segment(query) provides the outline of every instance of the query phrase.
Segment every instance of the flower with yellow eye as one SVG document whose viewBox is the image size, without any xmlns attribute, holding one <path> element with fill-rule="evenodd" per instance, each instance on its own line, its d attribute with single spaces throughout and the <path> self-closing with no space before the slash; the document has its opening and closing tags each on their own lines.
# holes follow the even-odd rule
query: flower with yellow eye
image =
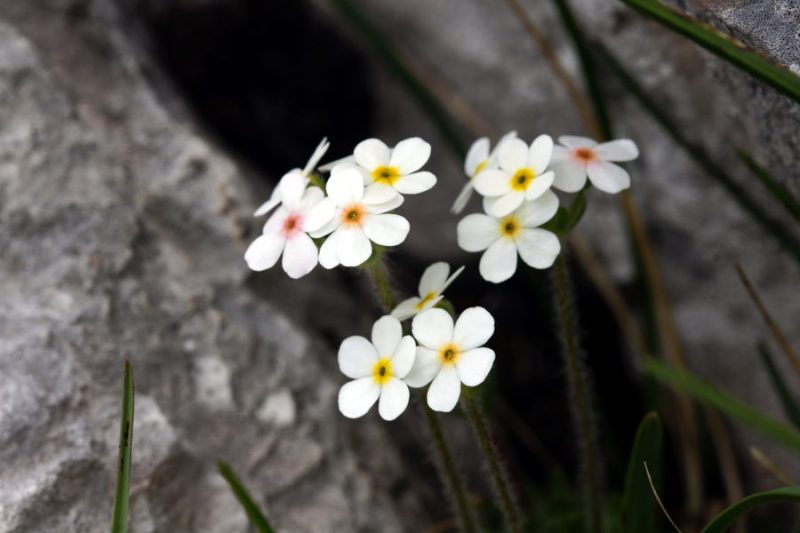
<svg viewBox="0 0 800 533">
<path fill-rule="evenodd" d="M 485 251 L 479 263 L 479 272 L 485 280 L 495 283 L 499 283 L 510 278 L 516 270 L 518 254 L 527 265 L 537 269 L 545 269 L 552 265 L 561 248 L 558 237 L 551 232 L 537 227 L 552 219 L 558 209 L 559 204 L 558 197 L 550 190 L 535 200 L 523 203 L 518 209 L 502 217 L 495 217 L 483 214 L 475 214 L 469 215 L 460 221 L 457 227 L 458 245 L 467 252 Z"/>
<path fill-rule="evenodd" d="M 365 189 L 362 174 L 355 168 L 348 166 L 334 167 L 326 186 L 328 197 L 315 206 L 311 216 L 316 216 L 318 211 L 333 210 L 334 215 L 326 225 L 311 234 L 314 238 L 329 235 L 319 250 L 319 262 L 326 270 L 341 265 L 352 268 L 365 262 L 372 255 L 372 242 L 384 246 L 396 246 L 404 241 L 410 229 L 408 221 L 399 215 L 386 213 L 402 204 L 403 197 L 390 188 L 384 186 Z"/>
<path fill-rule="evenodd" d="M 402 336 L 402 329 L 399 321 L 391 316 L 383 316 L 373 325 L 371 342 L 364 337 L 354 336 L 345 339 L 340 346 L 338 354 L 339 367 L 342 373 L 353 380 L 341 387 L 338 398 L 339 411 L 348 418 L 357 418 L 366 414 L 375 402 L 379 401 L 378 412 L 384 420 L 394 420 L 406 409 L 409 399 L 409 388 L 403 380 L 413 366 L 416 350 L 416 344 L 410 335 Z"/>
<path fill-rule="evenodd" d="M 453 318 L 445 310 L 434 308 L 417 315 L 412 322 L 412 333 L 419 344 L 413 366 L 404 381 L 411 387 L 422 387 L 430 383 L 427 394 L 427 402 L 432 410 L 446 412 L 452 411 L 459 399 L 462 384 L 471 387 L 477 386 L 484 381 L 492 367 L 495 357 L 494 351 L 483 346 L 494 333 L 494 319 L 488 311 L 481 307 L 473 307 L 465 310 L 458 318 L 454 325 Z"/>
<path fill-rule="evenodd" d="M 468 180 L 457 197 L 451 209 L 452 213 L 457 214 L 461 213 L 471 197 L 474 188 L 473 181 L 478 174 L 487 169 L 493 168 L 497 168 L 498 152 L 499 148 L 507 141 L 516 137 L 516 131 L 511 131 L 502 137 L 495 148 L 490 151 L 490 143 L 488 138 L 483 137 L 475 141 L 468 150 L 464 165 L 464 171 Z"/>
<path fill-rule="evenodd" d="M 564 146 L 554 146 L 552 168 L 555 174 L 554 187 L 565 192 L 577 192 L 583 188 L 588 178 L 597 189 L 612 194 L 628 188 L 630 184 L 630 177 L 627 171 L 614 163 L 635 160 L 638 156 L 638 148 L 633 141 L 626 139 L 613 140 L 599 144 L 589 138 L 574 136 L 560 136 L 559 143 Z"/>
<path fill-rule="evenodd" d="M 433 307 L 443 298 L 443 292 L 455 279 L 464 270 L 463 266 L 458 269 L 450 276 L 450 266 L 444 262 L 438 262 L 431 265 L 426 269 L 421 278 L 419 284 L 419 297 L 413 297 L 405 300 L 395 307 L 395 309 L 390 314 L 400 320 L 404 320 Z"/>
<path fill-rule="evenodd" d="M 501 146 L 498 151 L 499 168 L 485 170 L 477 175 L 474 180 L 474 189 L 484 196 L 484 209 L 492 216 L 503 217 L 515 210 L 525 201 L 535 200 L 544 194 L 551 187 L 554 177 L 553 172 L 547 170 L 552 155 L 553 141 L 549 135 L 539 135 L 529 147 L 520 139 L 510 139 Z"/>
<path fill-rule="evenodd" d="M 418 170 L 428 161 L 431 151 L 431 145 L 420 138 L 415 137 L 401 141 L 392 149 L 388 148 L 382 141 L 373 138 L 362 141 L 356 147 L 354 151 L 354 160 L 357 166 L 362 170 L 366 184 L 371 188 L 376 184 L 390 187 L 402 194 L 416 194 L 424 192 L 432 188 L 436 182 L 436 177 L 430 172 Z"/>
</svg>

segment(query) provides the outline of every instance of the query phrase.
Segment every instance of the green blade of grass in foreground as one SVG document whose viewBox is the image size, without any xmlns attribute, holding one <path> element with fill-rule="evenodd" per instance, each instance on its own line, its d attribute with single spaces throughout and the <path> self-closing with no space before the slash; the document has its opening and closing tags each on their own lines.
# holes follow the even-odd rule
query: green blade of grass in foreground
<svg viewBox="0 0 800 533">
<path fill-rule="evenodd" d="M 250 494 L 237 477 L 229 465 L 222 461 L 218 461 L 217 465 L 220 473 L 229 485 L 233 493 L 245 511 L 252 525 L 261 533 L 274 533 L 275 530 L 271 527 L 268 521 L 252 498 Z"/>
<path fill-rule="evenodd" d="M 120 434 L 118 467 L 111 533 L 125 533 L 127 529 L 129 505 L 129 491 L 131 468 L 134 410 L 134 385 L 132 368 L 127 358 L 124 363 L 122 406 L 120 425 Z"/>
<path fill-rule="evenodd" d="M 767 372 L 774 389 L 781 402 L 784 412 L 796 427 L 800 430 L 800 409 L 784 381 L 776 365 L 772 356 L 765 344 L 759 343 L 758 348 L 760 358 Z"/>
<path fill-rule="evenodd" d="M 795 101 L 800 103 L 800 78 L 781 66 L 744 47 L 745 46 L 711 27 L 687 16 L 654 0 L 621 0 L 621 1 L 672 30 L 687 37 L 696 43 L 755 77 L 763 81 Z"/>
<path fill-rule="evenodd" d="M 624 531 L 657 531 L 654 525 L 655 509 L 655 501 L 651 493 L 644 465 L 648 464 L 653 473 L 654 483 L 659 481 L 663 430 L 658 415 L 654 412 L 650 412 L 644 417 L 637 430 L 628 464 L 622 503 L 621 519 Z"/>
<path fill-rule="evenodd" d="M 756 507 L 766 503 L 789 502 L 800 502 L 800 487 L 783 487 L 780 488 L 754 494 L 744 498 L 733 504 L 719 514 L 709 523 L 703 528 L 701 533 L 723 533 L 727 532 L 729 527 L 738 519 Z"/>
<path fill-rule="evenodd" d="M 740 400 L 733 397 L 701 379 L 688 373 L 676 369 L 652 358 L 645 358 L 642 365 L 643 371 L 646 375 L 679 389 L 685 391 L 703 403 L 716 408 L 730 417 L 793 449 L 800 451 L 800 431 L 754 409 Z"/>
<path fill-rule="evenodd" d="M 800 202 L 784 187 L 763 167 L 756 162 L 749 154 L 741 150 L 737 150 L 737 155 L 754 174 L 758 177 L 762 184 L 772 195 L 797 221 L 800 221 Z"/>
</svg>

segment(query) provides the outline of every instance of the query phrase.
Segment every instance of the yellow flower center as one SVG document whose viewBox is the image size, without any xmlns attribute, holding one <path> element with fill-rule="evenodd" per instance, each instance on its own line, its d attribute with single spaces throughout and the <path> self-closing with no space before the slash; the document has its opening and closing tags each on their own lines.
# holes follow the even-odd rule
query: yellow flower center
<svg viewBox="0 0 800 533">
<path fill-rule="evenodd" d="M 392 186 L 400 178 L 400 172 L 397 167 L 389 166 L 378 166 L 372 171 L 371 175 L 374 182 L 379 183 L 383 183 Z"/>
<path fill-rule="evenodd" d="M 513 190 L 520 191 L 525 191 L 529 186 L 536 176 L 533 170 L 527 167 L 524 167 L 517 170 L 511 178 L 510 181 L 510 185 Z"/>
<path fill-rule="evenodd" d="M 373 367 L 373 379 L 378 385 L 382 385 L 388 381 L 393 376 L 391 359 L 385 357 L 379 360 Z"/>
<path fill-rule="evenodd" d="M 471 178 L 473 178 L 479 174 L 481 172 L 487 168 L 489 161 L 488 159 L 479 163 L 476 167 L 474 171 L 471 176 Z"/>
<path fill-rule="evenodd" d="M 341 213 L 341 221 L 343 225 L 350 226 L 360 225 L 365 212 L 363 206 L 360 204 L 351 204 L 343 209 Z"/>
<path fill-rule="evenodd" d="M 435 292 L 430 292 L 422 298 L 416 305 L 416 309 L 420 311 L 424 309 L 426 304 L 430 302 L 432 300 L 437 296 Z"/>
<path fill-rule="evenodd" d="M 500 220 L 499 222 L 501 235 L 508 238 L 514 238 L 518 234 L 522 227 L 522 226 L 515 216 L 511 215 Z"/>
<path fill-rule="evenodd" d="M 442 364 L 447 365 L 451 365 L 455 364 L 460 357 L 462 352 L 458 346 L 454 344 L 450 343 L 441 347 L 439 354 Z"/>
</svg>

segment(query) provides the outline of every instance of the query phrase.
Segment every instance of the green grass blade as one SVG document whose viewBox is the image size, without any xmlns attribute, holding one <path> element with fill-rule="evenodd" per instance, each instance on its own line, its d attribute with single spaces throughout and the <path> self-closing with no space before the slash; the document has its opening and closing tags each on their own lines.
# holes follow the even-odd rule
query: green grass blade
<svg viewBox="0 0 800 533">
<path fill-rule="evenodd" d="M 746 48 L 739 42 L 711 27 L 687 16 L 654 0 L 622 0 L 623 2 L 674 31 L 687 37 L 696 43 L 757 78 L 794 100 L 800 103 L 800 78 L 779 65 Z"/>
<path fill-rule="evenodd" d="M 638 100 L 640 104 L 673 140 L 678 145 L 686 151 L 689 155 L 709 176 L 717 181 L 746 212 L 782 245 L 785 250 L 791 254 L 796 261 L 800 264 L 800 242 L 777 220 L 755 202 L 745 189 L 740 186 L 732 177 L 710 158 L 703 148 L 690 142 L 668 115 L 655 102 L 635 79 L 612 54 L 599 43 L 594 43 L 595 50 L 632 95 Z"/>
<path fill-rule="evenodd" d="M 115 496 L 111 529 L 111 533 L 125 533 L 127 529 L 129 509 L 129 492 L 131 469 L 134 411 L 134 385 L 132 368 L 127 358 L 124 363 L 122 402 L 122 409 L 120 423 L 119 457 Z"/>
<path fill-rule="evenodd" d="M 701 379 L 690 374 L 676 369 L 652 358 L 645 358 L 642 366 L 645 374 L 664 383 L 688 393 L 704 404 L 715 407 L 728 416 L 791 448 L 800 451 L 800 431 L 754 409 L 745 403 L 733 397 Z"/>
<path fill-rule="evenodd" d="M 274 529 L 270 525 L 266 518 L 252 498 L 250 494 L 237 477 L 229 465 L 222 461 L 218 461 L 218 469 L 220 473 L 229 485 L 233 493 L 245 511 L 252 525 L 261 533 L 274 533 Z"/>
<path fill-rule="evenodd" d="M 784 487 L 754 494 L 744 498 L 733 504 L 719 514 L 709 523 L 703 528 L 701 533 L 725 533 L 734 522 L 741 517 L 755 508 L 763 504 L 781 502 L 800 502 L 800 487 Z"/>
<path fill-rule="evenodd" d="M 635 437 L 628 465 L 622 504 L 621 518 L 624 531 L 634 531 L 638 532 L 655 531 L 655 501 L 651 493 L 644 465 L 647 464 L 653 475 L 654 483 L 657 484 L 660 473 L 662 438 L 663 433 L 661 423 L 658 416 L 655 412 L 650 412 L 644 418 L 640 424 Z"/>
<path fill-rule="evenodd" d="M 798 221 L 800 221 L 800 202 L 784 187 L 764 168 L 760 165 L 748 154 L 741 150 L 737 150 L 738 156 L 746 165 L 760 180 L 763 185 L 784 208 Z"/>
<path fill-rule="evenodd" d="M 800 429 L 800 409 L 797 404 L 789 389 L 783 380 L 781 373 L 776 366 L 773 358 L 767 347 L 763 344 L 759 342 L 758 349 L 760 358 L 767 372 L 771 382 L 780 400 L 785 413 L 792 422 L 794 426 Z"/>
</svg>

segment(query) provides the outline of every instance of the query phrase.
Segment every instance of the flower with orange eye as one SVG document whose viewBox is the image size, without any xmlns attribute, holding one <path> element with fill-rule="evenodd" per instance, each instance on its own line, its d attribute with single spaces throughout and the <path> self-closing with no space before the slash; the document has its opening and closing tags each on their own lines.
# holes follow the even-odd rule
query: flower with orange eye
<svg viewBox="0 0 800 533">
<path fill-rule="evenodd" d="M 638 156 L 638 148 L 633 141 L 626 139 L 613 140 L 599 144 L 589 138 L 574 136 L 560 136 L 559 143 L 563 146 L 554 146 L 553 151 L 553 161 L 551 167 L 555 174 L 553 187 L 566 192 L 577 192 L 584 187 L 588 178 L 597 189 L 609 193 L 617 193 L 630 187 L 630 177 L 626 170 L 614 163 L 635 160 Z"/>
</svg>

